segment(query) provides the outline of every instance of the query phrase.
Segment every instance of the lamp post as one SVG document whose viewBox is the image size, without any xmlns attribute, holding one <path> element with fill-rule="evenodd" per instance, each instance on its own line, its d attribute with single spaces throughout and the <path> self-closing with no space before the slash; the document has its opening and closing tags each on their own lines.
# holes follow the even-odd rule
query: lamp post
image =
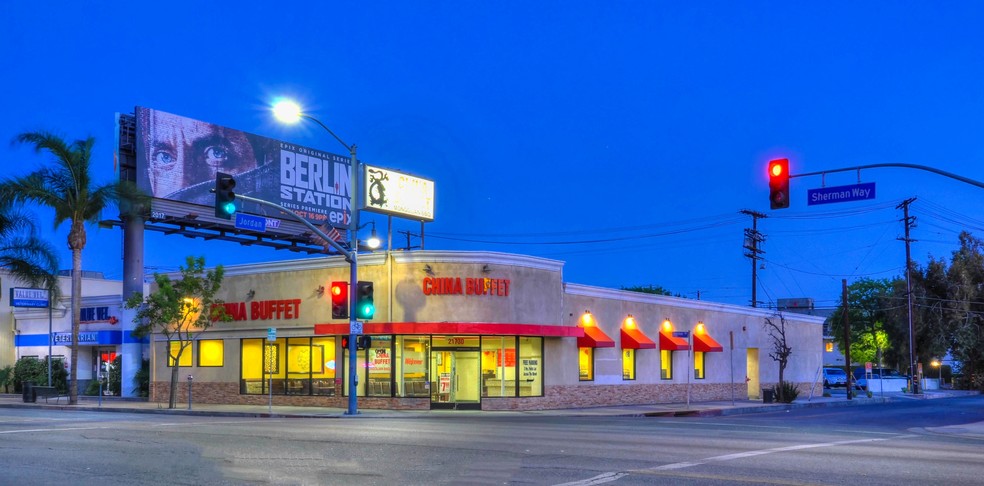
<svg viewBox="0 0 984 486">
<path fill-rule="evenodd" d="M 932 367 L 937 367 L 939 372 L 938 377 L 938 389 L 942 390 L 942 364 L 939 360 L 935 359 L 933 359 L 931 363 Z"/>
<path fill-rule="evenodd" d="M 296 103 L 286 100 L 281 100 L 274 105 L 273 110 L 276 117 L 286 123 L 292 123 L 304 118 L 312 121 L 329 133 L 332 137 L 349 150 L 351 163 L 349 235 L 350 249 L 346 255 L 350 265 L 350 277 L 349 281 L 350 295 L 350 326 L 349 331 L 351 336 L 356 329 L 361 335 L 361 330 L 355 316 L 355 310 L 357 306 L 357 294 L 354 290 L 358 285 L 357 266 L 359 215 L 358 201 L 359 185 L 359 165 L 357 157 L 357 146 L 347 144 L 321 121 L 310 115 L 303 113 Z M 347 415 L 354 415 L 358 413 L 357 406 L 357 387 L 358 383 L 356 339 L 350 337 L 348 341 L 349 361 L 349 397 Z"/>
</svg>

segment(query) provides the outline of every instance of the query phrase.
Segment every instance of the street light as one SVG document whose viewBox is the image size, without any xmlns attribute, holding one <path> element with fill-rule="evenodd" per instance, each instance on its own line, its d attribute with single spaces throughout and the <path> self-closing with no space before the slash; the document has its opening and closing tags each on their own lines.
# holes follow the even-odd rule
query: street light
<svg viewBox="0 0 984 486">
<path fill-rule="evenodd" d="M 941 363 L 938 359 L 933 359 L 930 366 L 937 367 L 939 372 L 938 377 L 938 389 L 942 389 L 942 368 Z"/>
<path fill-rule="evenodd" d="M 378 249 L 381 245 L 381 240 L 378 236 L 376 232 L 375 221 L 368 223 L 372 225 L 372 229 L 370 237 L 366 241 L 367 247 L 373 250 Z"/>
<path fill-rule="evenodd" d="M 347 144 L 321 121 L 303 112 L 298 104 L 290 100 L 280 99 L 273 106 L 273 112 L 276 118 L 285 123 L 295 123 L 302 118 L 311 120 L 328 132 L 332 137 L 349 150 L 351 163 L 350 196 L 349 240 L 352 244 L 346 258 L 350 264 L 350 270 L 349 289 L 355 289 L 358 283 L 357 268 L 359 210 L 358 206 L 359 178 L 360 173 L 357 155 L 357 146 Z M 349 355 L 349 397 L 347 415 L 354 415 L 358 413 L 357 408 L 357 354 L 356 339 L 349 339 L 348 345 Z M 357 292 L 350 291 L 350 325 L 349 334 L 362 334 L 355 316 Z"/>
</svg>

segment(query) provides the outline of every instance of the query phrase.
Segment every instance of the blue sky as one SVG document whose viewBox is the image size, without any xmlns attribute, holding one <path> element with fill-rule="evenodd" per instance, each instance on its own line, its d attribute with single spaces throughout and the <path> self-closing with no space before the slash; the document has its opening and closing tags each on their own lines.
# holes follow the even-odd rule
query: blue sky
<svg viewBox="0 0 984 486">
<path fill-rule="evenodd" d="M 565 261 L 565 281 L 601 286 L 660 285 L 690 298 L 746 305 L 751 297 L 750 261 L 743 256 L 742 238 L 752 219 L 737 213 L 743 209 L 765 212 L 758 229 L 767 235 L 758 298 L 813 297 L 820 306 L 833 306 L 839 298 L 841 279 L 887 278 L 902 274 L 904 263 L 900 201 L 916 196 L 913 259 L 950 256 L 962 228 L 984 237 L 984 190 L 925 172 L 903 169 L 863 170 L 860 179 L 877 185 L 876 200 L 807 207 L 806 189 L 858 183 L 856 171 L 792 179 L 792 208 L 770 212 L 765 164 L 771 157 L 788 156 L 793 174 L 878 163 L 920 163 L 984 181 L 981 134 L 984 117 L 984 8 L 977 2 L 822 3 L 758 2 L 293 2 L 244 4 L 240 2 L 105 2 L 6 3 L 0 25 L 0 57 L 6 74 L 0 80 L 6 99 L 0 122 L 0 141 L 27 130 L 51 129 L 71 139 L 96 136 L 95 168 L 101 181 L 111 179 L 114 112 L 130 113 L 139 105 L 341 154 L 346 150 L 316 126 L 282 127 L 269 115 L 268 104 L 275 96 L 291 96 L 348 142 L 357 144 L 362 161 L 435 180 L 436 220 L 426 226 L 427 249 L 488 250 L 536 255 Z M 145 264 L 152 269 L 173 270 L 189 255 L 204 255 L 210 265 L 297 258 L 291 253 L 148 233 Z M 83 267 L 122 277 L 120 231 L 91 228 Z M 25 148 L 0 143 L 0 177 L 23 174 L 46 161 Z M 64 226 L 49 234 L 69 268 Z M 419 231 L 418 223 L 396 220 L 396 231 Z"/>
</svg>

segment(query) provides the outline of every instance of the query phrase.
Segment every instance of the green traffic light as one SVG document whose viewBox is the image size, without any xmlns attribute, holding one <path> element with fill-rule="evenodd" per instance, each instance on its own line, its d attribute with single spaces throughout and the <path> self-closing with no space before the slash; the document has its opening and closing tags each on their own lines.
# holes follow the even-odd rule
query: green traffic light
<svg viewBox="0 0 984 486">
<path fill-rule="evenodd" d="M 231 215 L 235 213 L 237 208 L 236 207 L 235 203 L 231 202 L 227 202 L 223 207 L 222 210 L 227 214 Z"/>
</svg>

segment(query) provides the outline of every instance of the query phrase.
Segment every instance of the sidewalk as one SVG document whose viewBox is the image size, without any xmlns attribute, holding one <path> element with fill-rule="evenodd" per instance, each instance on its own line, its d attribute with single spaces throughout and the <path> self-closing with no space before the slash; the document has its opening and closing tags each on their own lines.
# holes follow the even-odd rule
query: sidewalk
<svg viewBox="0 0 984 486">
<path fill-rule="evenodd" d="M 0 408 L 41 408 L 55 410 L 90 411 L 238 417 L 305 418 L 371 418 L 424 416 L 440 416 L 464 414 L 501 415 L 588 416 L 652 417 L 665 416 L 716 416 L 768 412 L 803 408 L 857 406 L 879 404 L 898 400 L 943 398 L 965 395 L 965 391 L 931 391 L 915 396 L 893 393 L 869 397 L 857 397 L 848 401 L 844 396 L 826 397 L 801 397 L 791 404 L 772 403 L 766 405 L 760 400 L 735 400 L 683 403 L 655 404 L 532 411 L 462 411 L 440 410 L 396 410 L 359 408 L 359 413 L 354 417 L 347 414 L 345 409 L 340 408 L 288 406 L 205 404 L 192 403 L 190 410 L 187 403 L 178 403 L 175 409 L 167 409 L 167 403 L 151 402 L 139 399 L 123 399 L 116 397 L 105 397 L 100 401 L 98 397 L 80 396 L 78 405 L 67 405 L 67 397 L 45 401 L 42 397 L 35 403 L 24 403 L 21 394 L 0 394 Z"/>
</svg>

